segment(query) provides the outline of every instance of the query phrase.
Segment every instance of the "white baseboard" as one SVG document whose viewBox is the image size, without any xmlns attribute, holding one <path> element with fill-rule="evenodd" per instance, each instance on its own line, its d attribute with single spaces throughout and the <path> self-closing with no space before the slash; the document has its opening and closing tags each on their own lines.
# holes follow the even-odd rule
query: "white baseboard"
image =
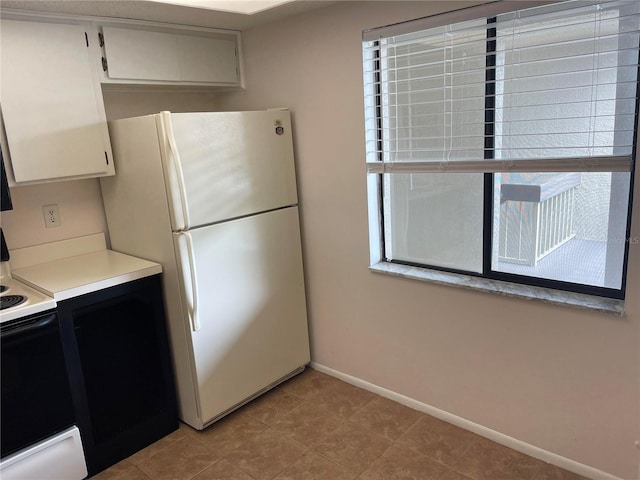
<svg viewBox="0 0 640 480">
<path fill-rule="evenodd" d="M 356 386 L 437 418 L 479 435 L 507 447 L 582 476 L 595 480 L 624 480 L 613 475 L 542 449 L 463 418 L 440 409 L 405 396 L 363 380 L 311 361 L 310 367 L 318 371 L 334 377 Z"/>
</svg>

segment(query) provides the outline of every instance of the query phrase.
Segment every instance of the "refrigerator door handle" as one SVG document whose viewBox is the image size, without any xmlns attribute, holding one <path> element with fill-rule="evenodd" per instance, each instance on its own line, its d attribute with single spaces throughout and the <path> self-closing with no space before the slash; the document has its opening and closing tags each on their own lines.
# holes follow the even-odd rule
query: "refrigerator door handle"
<svg viewBox="0 0 640 480">
<path fill-rule="evenodd" d="M 183 251 L 183 244 L 186 245 L 186 256 L 188 260 L 188 265 L 186 265 L 184 261 L 185 257 L 184 253 L 180 255 L 183 273 L 186 278 L 186 270 L 188 267 L 191 285 L 190 292 L 186 291 L 191 297 L 188 302 L 188 313 L 192 330 L 197 332 L 200 328 L 200 323 L 198 315 L 198 301 L 197 274 L 194 260 L 192 238 L 190 233 L 186 232 L 181 232 L 179 236 L 178 244 L 181 251 Z M 184 238 L 184 242 L 180 241 L 180 238 Z"/>
<path fill-rule="evenodd" d="M 185 191 L 185 183 L 179 153 L 173 132 L 171 120 L 171 113 L 167 111 L 161 113 L 166 137 L 168 142 L 169 150 L 169 155 L 168 162 L 174 171 L 177 185 L 172 182 L 168 183 L 171 191 L 171 197 L 174 204 L 174 212 L 177 217 L 180 213 L 182 218 L 175 220 L 175 229 L 178 230 L 188 229 L 190 224 L 189 213 L 187 207 Z M 175 208 L 175 203 L 177 197 L 180 201 L 180 209 Z"/>
</svg>

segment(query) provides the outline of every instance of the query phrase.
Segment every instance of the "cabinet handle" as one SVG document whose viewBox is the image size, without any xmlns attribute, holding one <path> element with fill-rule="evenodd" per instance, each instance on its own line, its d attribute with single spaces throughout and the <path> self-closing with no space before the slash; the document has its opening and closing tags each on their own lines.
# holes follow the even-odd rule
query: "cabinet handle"
<svg viewBox="0 0 640 480">
<path fill-rule="evenodd" d="M 108 68 L 108 66 L 107 61 L 105 57 L 102 57 L 102 65 L 103 71 L 107 72 Z"/>
<path fill-rule="evenodd" d="M 57 318 L 56 314 L 47 314 L 42 316 L 9 324 L 2 328 L 1 335 L 4 340 L 17 335 L 22 335 L 36 333 L 44 329 L 46 329 L 55 322 Z"/>
<path fill-rule="evenodd" d="M 104 37 L 102 32 L 99 32 L 98 35 L 99 42 L 99 46 L 102 47 L 104 46 Z"/>
</svg>

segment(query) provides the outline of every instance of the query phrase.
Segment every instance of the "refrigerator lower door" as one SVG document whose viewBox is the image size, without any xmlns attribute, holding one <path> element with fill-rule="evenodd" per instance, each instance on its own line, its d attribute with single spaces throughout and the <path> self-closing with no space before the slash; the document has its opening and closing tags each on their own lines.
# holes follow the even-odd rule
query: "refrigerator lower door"
<svg viewBox="0 0 640 480">
<path fill-rule="evenodd" d="M 308 363 L 310 359 L 300 237 L 297 206 L 283 209 L 174 234 L 181 269 L 184 316 L 189 318 L 199 406 L 203 425 L 210 423 L 265 388 Z"/>
</svg>

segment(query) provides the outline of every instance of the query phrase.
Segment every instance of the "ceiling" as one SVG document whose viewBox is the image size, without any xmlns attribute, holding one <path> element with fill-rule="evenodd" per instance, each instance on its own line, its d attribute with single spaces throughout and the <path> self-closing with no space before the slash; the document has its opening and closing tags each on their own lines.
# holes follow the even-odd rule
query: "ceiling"
<svg viewBox="0 0 640 480">
<path fill-rule="evenodd" d="M 230 29 L 241 31 L 282 18 L 325 6 L 336 2 L 335 1 L 313 0 L 295 0 L 280 6 L 266 10 L 250 15 L 167 4 L 144 0 L 2 0 L 2 8 L 64 14 L 121 18 L 206 27 Z"/>
</svg>

